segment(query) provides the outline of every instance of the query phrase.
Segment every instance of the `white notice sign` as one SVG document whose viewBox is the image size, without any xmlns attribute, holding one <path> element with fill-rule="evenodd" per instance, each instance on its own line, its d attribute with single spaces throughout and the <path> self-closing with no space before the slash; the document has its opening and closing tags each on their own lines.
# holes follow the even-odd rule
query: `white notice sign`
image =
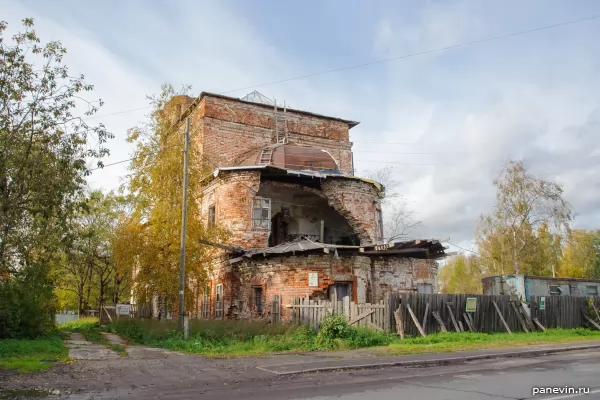
<svg viewBox="0 0 600 400">
<path fill-rule="evenodd" d="M 130 304 L 117 304 L 116 307 L 116 314 L 119 315 L 130 315 L 130 312 L 131 308 Z"/>
<path fill-rule="evenodd" d="M 308 275 L 309 286 L 312 287 L 317 287 L 318 285 L 318 273 L 314 272 L 310 272 Z"/>
</svg>

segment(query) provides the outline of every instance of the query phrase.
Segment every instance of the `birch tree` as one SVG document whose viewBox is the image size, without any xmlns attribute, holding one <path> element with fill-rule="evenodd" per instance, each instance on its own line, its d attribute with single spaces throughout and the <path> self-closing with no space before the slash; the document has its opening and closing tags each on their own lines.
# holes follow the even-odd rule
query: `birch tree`
<svg viewBox="0 0 600 400">
<path fill-rule="evenodd" d="M 516 274 L 523 272 L 523 264 L 525 259 L 535 252 L 535 247 L 539 245 L 540 235 L 534 234 L 544 226 L 560 238 L 565 238 L 569 231 L 574 217 L 570 204 L 563 198 L 563 188 L 558 184 L 535 176 L 528 172 L 522 161 L 510 161 L 494 182 L 496 189 L 496 204 L 491 212 L 480 217 L 477 238 L 480 253 L 492 255 L 491 259 L 510 265 L 512 270 Z"/>
</svg>

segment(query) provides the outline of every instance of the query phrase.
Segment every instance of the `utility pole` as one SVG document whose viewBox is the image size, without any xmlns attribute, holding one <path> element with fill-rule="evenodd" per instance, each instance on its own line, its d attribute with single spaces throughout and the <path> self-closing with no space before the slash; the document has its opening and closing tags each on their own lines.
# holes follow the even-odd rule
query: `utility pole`
<svg viewBox="0 0 600 400">
<path fill-rule="evenodd" d="M 180 243 L 180 276 L 179 299 L 179 330 L 183 332 L 184 339 L 188 338 L 189 331 L 188 318 L 185 308 L 184 300 L 185 280 L 185 262 L 186 240 L 187 201 L 188 197 L 188 157 L 190 137 L 190 119 L 189 116 L 186 120 L 184 155 L 183 191 L 182 214 L 181 245 Z"/>
</svg>

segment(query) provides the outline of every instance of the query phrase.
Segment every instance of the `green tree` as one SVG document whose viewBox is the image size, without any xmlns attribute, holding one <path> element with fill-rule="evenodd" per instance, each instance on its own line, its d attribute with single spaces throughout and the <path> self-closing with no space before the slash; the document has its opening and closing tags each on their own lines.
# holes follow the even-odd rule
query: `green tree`
<svg viewBox="0 0 600 400">
<path fill-rule="evenodd" d="M 78 195 L 84 188 L 84 175 L 88 172 L 85 161 L 91 157 L 102 157 L 109 152 L 103 145 L 111 136 L 102 125 L 90 126 L 81 118 L 75 116 L 75 112 L 87 116 L 94 114 L 102 102 L 96 103 L 85 101 L 82 95 L 93 90 L 93 86 L 85 84 L 83 76 L 72 76 L 62 61 L 66 51 L 60 42 L 49 42 L 43 45 L 33 29 L 33 19 L 23 19 L 24 32 L 15 34 L 10 45 L 3 36 L 7 26 L 6 22 L 0 22 L 0 249 L 0 273 L 15 273 L 19 268 L 51 256 L 64 230 L 64 222 L 73 211 Z"/>
<path fill-rule="evenodd" d="M 132 207 L 128 220 L 119 226 L 116 245 L 118 269 L 125 275 L 129 270 L 134 276 L 133 287 L 138 301 L 149 301 L 153 295 L 158 295 L 170 304 L 175 304 L 179 290 L 179 265 L 182 199 L 183 161 L 184 136 L 181 127 L 174 127 L 164 107 L 172 97 L 178 94 L 170 85 L 163 85 L 161 95 L 149 97 L 153 109 L 146 124 L 129 130 L 128 141 L 135 145 L 135 152 L 129 167 L 130 173 L 124 189 L 131 195 Z M 209 163 L 204 162 L 197 146 L 191 145 L 189 153 L 189 178 L 186 255 L 187 298 L 190 307 L 193 300 L 190 284 L 203 286 L 217 250 L 201 244 L 198 238 L 222 243 L 227 237 L 227 233 L 218 226 L 206 227 L 203 222 L 200 207 L 203 183 L 210 176 L 211 168 Z M 189 89 L 184 88 L 181 95 Z M 192 138 L 195 130 L 192 126 Z"/>
<path fill-rule="evenodd" d="M 467 256 L 460 254 L 449 259 L 446 265 L 442 267 L 438 277 L 439 287 L 441 293 L 452 293 L 475 294 L 481 293 L 482 289 L 481 285 L 482 271 L 482 267 L 481 260 L 475 256 Z"/>
<path fill-rule="evenodd" d="M 569 231 L 573 219 L 573 215 L 570 204 L 562 197 L 563 189 L 559 184 L 541 179 L 532 175 L 527 171 L 523 162 L 519 161 L 511 161 L 503 170 L 498 178 L 493 182 L 497 189 L 496 196 L 496 203 L 492 212 L 480 218 L 477 236 L 477 240 L 480 252 L 501 265 L 502 269 L 507 272 L 507 265 L 515 274 L 541 269 L 531 261 L 539 254 L 540 238 L 539 233 L 547 236 L 545 230 L 562 239 Z M 549 237 L 543 237 L 547 242 Z M 557 239 L 553 236 L 552 242 Z"/>
<path fill-rule="evenodd" d="M 559 269 L 559 275 L 563 277 L 583 278 L 594 279 L 600 279 L 600 230 L 581 230 L 577 229 L 572 231 L 567 240 L 563 250 L 563 255 L 562 262 Z"/>
<path fill-rule="evenodd" d="M 60 260 L 60 247 L 68 230 L 68 221 L 75 211 L 85 186 L 84 176 L 89 172 L 87 161 L 94 159 L 99 160 L 108 153 L 104 143 L 112 137 L 101 124 L 96 126 L 89 125 L 82 117 L 93 115 L 103 103 L 86 101 L 84 96 L 94 88 L 85 82 L 83 76 L 73 76 L 62 62 L 66 51 L 60 42 L 54 41 L 42 44 L 34 30 L 32 19 L 24 19 L 22 32 L 7 40 L 5 34 L 7 22 L 0 22 L 0 280 L 0 298 L 0 336 L 36 336 L 53 324 L 56 300 L 53 294 L 52 270 Z"/>
</svg>

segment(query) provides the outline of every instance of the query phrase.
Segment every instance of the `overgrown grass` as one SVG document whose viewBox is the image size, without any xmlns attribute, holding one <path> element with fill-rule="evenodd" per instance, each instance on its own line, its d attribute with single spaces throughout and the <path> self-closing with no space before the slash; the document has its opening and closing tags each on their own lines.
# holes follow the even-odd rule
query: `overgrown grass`
<svg viewBox="0 0 600 400">
<path fill-rule="evenodd" d="M 332 318 L 323 324 L 319 333 L 305 326 L 277 325 L 269 325 L 259 322 L 231 321 L 190 321 L 190 338 L 184 341 L 178 330 L 176 321 L 126 320 L 109 325 L 109 330 L 127 339 L 132 343 L 216 357 L 253 355 L 269 353 L 341 350 L 375 347 L 374 354 L 396 355 L 467 350 L 487 348 L 496 348 L 600 339 L 600 333 L 584 329 L 566 330 L 549 330 L 545 333 L 485 334 L 463 333 L 452 333 L 433 335 L 423 338 L 409 338 L 401 340 L 395 335 L 382 333 L 367 329 L 350 327 L 338 318 Z"/>
<path fill-rule="evenodd" d="M 16 369 L 20 372 L 32 372 L 44 370 L 51 367 L 54 362 L 63 361 L 67 360 L 68 351 L 64 346 L 61 336 L 57 333 L 49 336 L 37 339 L 10 339 L 0 340 L 0 369 Z"/>
<path fill-rule="evenodd" d="M 95 343 L 99 343 L 105 345 L 109 345 L 109 343 L 104 336 L 100 334 L 100 328 L 98 318 L 92 317 L 85 317 L 77 320 L 67 322 L 67 323 L 60 325 L 59 329 L 63 331 L 81 333 L 84 337 L 87 340 Z"/>
<path fill-rule="evenodd" d="M 536 332 L 532 333 L 516 332 L 511 335 L 504 333 L 487 334 L 483 333 L 451 333 L 432 335 L 426 337 L 410 338 L 390 344 L 386 350 L 389 354 L 400 355 L 423 353 L 449 352 L 469 350 L 513 347 L 583 341 L 600 339 L 600 332 L 579 328 L 577 329 L 550 329 L 545 332 Z"/>
</svg>

